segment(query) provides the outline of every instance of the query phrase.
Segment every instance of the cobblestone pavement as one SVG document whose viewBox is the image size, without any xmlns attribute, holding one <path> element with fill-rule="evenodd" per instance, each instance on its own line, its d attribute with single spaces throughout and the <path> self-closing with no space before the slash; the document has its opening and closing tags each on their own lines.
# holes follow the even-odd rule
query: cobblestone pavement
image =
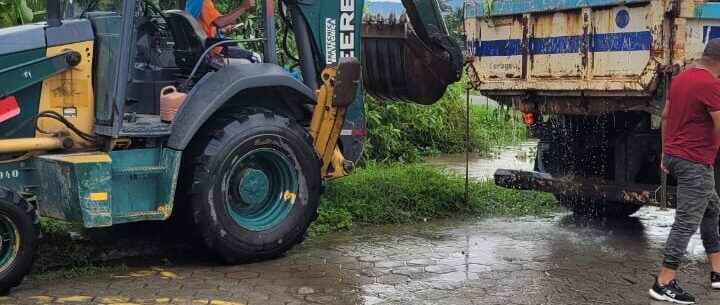
<svg viewBox="0 0 720 305">
<path fill-rule="evenodd" d="M 247 304 L 253 305 L 292 304 L 624 304 L 652 304 L 646 294 L 660 259 L 660 251 L 672 219 L 672 212 L 645 208 L 636 218 L 620 221 L 589 221 L 564 214 L 546 218 L 492 219 L 363 229 L 308 242 L 292 251 L 287 257 L 267 262 L 237 266 L 220 266 L 197 262 L 172 266 L 135 268 L 121 274 L 103 274 L 86 278 L 52 281 L 28 280 L 0 303 L 5 304 Z M 701 299 L 701 304 L 720 304 L 720 292 L 711 292 L 708 287 L 708 272 L 701 243 L 696 236 L 692 243 L 688 262 L 682 271 L 681 282 Z"/>
</svg>

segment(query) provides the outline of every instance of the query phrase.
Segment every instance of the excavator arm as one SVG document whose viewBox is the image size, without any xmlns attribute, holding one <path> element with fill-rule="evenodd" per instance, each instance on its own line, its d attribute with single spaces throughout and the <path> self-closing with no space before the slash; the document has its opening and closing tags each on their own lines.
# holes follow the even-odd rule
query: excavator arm
<svg viewBox="0 0 720 305">
<path fill-rule="evenodd" d="M 463 56 L 459 46 L 451 38 L 436 0 L 402 0 L 404 10 L 396 14 L 386 14 L 369 11 L 361 19 L 357 13 L 359 7 L 365 8 L 362 1 L 343 0 L 339 3 L 319 1 L 307 5 L 297 2 L 292 15 L 304 79 L 307 85 L 319 89 L 310 128 L 315 148 L 322 160 L 322 176 L 328 180 L 345 176 L 353 167 L 343 154 L 349 150 L 340 148 L 342 131 L 351 120 L 349 108 L 355 100 L 362 99 L 360 82 L 371 95 L 384 99 L 428 105 L 437 102 L 444 94 L 448 86 L 460 79 L 463 62 Z M 319 80 L 314 78 L 321 71 Z M 315 45 L 308 43 L 314 38 Z M 361 63 L 356 58 L 361 58 Z"/>
<path fill-rule="evenodd" d="M 355 57 L 361 59 L 364 90 L 379 98 L 422 104 L 433 104 L 442 97 L 447 87 L 460 79 L 464 59 L 460 47 L 450 36 L 437 0 L 402 0 L 402 5 L 397 5 L 399 10 L 389 13 L 385 11 L 375 11 L 373 2 L 359 0 L 303 1 L 284 0 L 289 9 L 296 38 L 303 78 L 308 86 L 317 89 L 322 85 L 321 72 L 327 67 L 337 65 L 340 57 Z"/>
<path fill-rule="evenodd" d="M 402 0 L 405 12 L 391 13 L 369 11 L 365 13 L 362 26 L 363 54 L 363 74 L 365 87 L 368 93 L 381 98 L 421 104 L 433 104 L 441 98 L 449 85 L 460 80 L 463 63 L 463 55 L 459 46 L 450 36 L 437 1 L 433 0 Z"/>
</svg>

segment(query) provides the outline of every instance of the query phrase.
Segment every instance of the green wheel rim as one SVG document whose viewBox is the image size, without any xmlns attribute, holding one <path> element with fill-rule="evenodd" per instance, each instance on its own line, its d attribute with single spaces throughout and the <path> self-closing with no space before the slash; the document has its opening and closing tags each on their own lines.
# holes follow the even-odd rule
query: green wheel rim
<svg viewBox="0 0 720 305">
<path fill-rule="evenodd" d="M 275 149 L 264 148 L 251 151 L 234 161 L 223 179 L 222 189 L 228 213 L 236 223 L 247 230 L 256 231 L 264 231 L 272 228 L 282 223 L 288 216 L 296 200 L 298 189 L 298 173 L 292 162 L 282 153 Z"/>
<path fill-rule="evenodd" d="M 0 214 L 0 272 L 3 272 L 10 267 L 17 256 L 20 246 L 20 234 L 15 224 L 6 215 Z"/>
</svg>

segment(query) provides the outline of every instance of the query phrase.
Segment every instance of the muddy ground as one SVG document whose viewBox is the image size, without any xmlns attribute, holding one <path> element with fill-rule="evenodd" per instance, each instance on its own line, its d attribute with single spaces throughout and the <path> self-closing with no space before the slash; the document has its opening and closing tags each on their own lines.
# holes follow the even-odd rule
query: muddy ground
<svg viewBox="0 0 720 305">
<path fill-rule="evenodd" d="M 563 213 L 540 217 L 450 220 L 405 226 L 367 227 L 311 240 L 291 251 L 286 257 L 271 261 L 238 266 L 220 266 L 201 249 L 192 249 L 185 245 L 153 248 L 141 246 L 134 254 L 155 253 L 152 259 L 124 261 L 131 266 L 127 271 L 111 272 L 73 279 L 44 279 L 32 277 L 11 293 L 9 297 L 0 300 L 0 304 L 169 304 L 257 305 L 292 304 L 491 304 L 658 304 L 649 300 L 647 293 L 660 262 L 662 247 L 672 222 L 673 212 L 646 207 L 632 218 L 616 220 L 590 220 Z M 720 304 L 720 293 L 709 290 L 709 274 L 701 242 L 696 235 L 689 248 L 689 257 L 680 277 L 681 282 L 700 298 L 700 304 Z M 478 179 L 489 178 L 498 166 L 531 170 L 534 142 L 508 149 L 491 158 L 472 156 L 471 175 Z M 464 172 L 464 155 L 434 157 L 429 163 Z"/>
<path fill-rule="evenodd" d="M 132 267 L 126 272 L 104 274 L 72 280 L 28 280 L 1 304 L 299 304 L 618 304 L 652 304 L 646 294 L 659 263 L 661 249 L 672 219 L 672 211 L 645 209 L 630 219 L 597 221 L 561 214 L 543 218 L 493 219 L 434 222 L 410 226 L 393 226 L 360 229 L 307 242 L 294 250 L 286 257 L 272 261 L 239 266 L 223 266 L 195 257 L 182 262 L 167 261 L 162 264 Z M 696 236 L 691 243 L 689 258 L 680 278 L 687 288 L 697 294 L 703 304 L 720 304 L 720 292 L 711 292 L 708 287 L 708 272 L 700 240 Z"/>
</svg>

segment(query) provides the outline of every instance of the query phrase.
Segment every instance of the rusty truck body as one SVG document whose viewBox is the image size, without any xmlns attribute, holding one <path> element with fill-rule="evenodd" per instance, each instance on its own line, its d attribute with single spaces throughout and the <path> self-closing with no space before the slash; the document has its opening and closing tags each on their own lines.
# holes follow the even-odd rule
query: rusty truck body
<svg viewBox="0 0 720 305">
<path fill-rule="evenodd" d="M 613 216 L 630 215 L 644 205 L 673 205 L 673 178 L 669 178 L 668 200 L 662 200 L 659 164 L 661 157 L 660 118 L 665 102 L 666 91 L 673 75 L 700 57 L 707 41 L 720 36 L 720 1 L 675 0 L 470 0 L 465 3 L 467 46 L 472 59 L 468 72 L 473 85 L 486 96 L 522 112 L 532 135 L 540 139 L 534 172 L 499 170 L 495 176 L 496 183 L 505 187 L 552 192 L 563 205 L 578 213 Z"/>
</svg>

